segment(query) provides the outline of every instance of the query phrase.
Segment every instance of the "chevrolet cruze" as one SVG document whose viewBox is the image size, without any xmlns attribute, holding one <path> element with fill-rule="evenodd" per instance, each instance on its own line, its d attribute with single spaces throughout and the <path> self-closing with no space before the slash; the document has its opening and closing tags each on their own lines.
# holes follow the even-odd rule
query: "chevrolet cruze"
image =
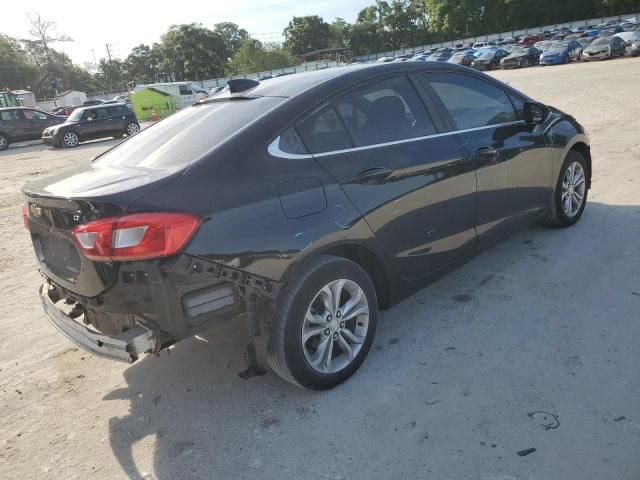
<svg viewBox="0 0 640 480">
<path fill-rule="evenodd" d="M 288 382 L 311 389 L 329 389 L 350 377 L 364 361 L 373 342 L 379 310 L 388 308 L 518 228 L 539 221 L 554 227 L 568 227 L 579 221 L 586 204 L 592 169 L 588 135 L 572 116 L 535 101 L 509 86 L 469 68 L 438 62 L 409 62 L 334 68 L 259 82 L 233 79 L 223 92 L 194 104 L 104 152 L 84 170 L 65 173 L 26 185 L 23 215 L 43 278 L 40 295 L 45 313 L 60 332 L 81 347 L 104 357 L 133 363 L 144 353 L 155 353 L 224 319 L 244 323 L 257 366 L 266 365 Z"/>
</svg>

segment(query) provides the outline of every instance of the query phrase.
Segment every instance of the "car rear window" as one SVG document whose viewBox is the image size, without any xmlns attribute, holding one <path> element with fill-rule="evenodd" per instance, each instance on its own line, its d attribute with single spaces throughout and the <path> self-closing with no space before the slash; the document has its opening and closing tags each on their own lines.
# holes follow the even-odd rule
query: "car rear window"
<svg viewBox="0 0 640 480">
<path fill-rule="evenodd" d="M 284 98 L 263 97 L 252 99 L 222 101 L 188 107 L 176 113 L 126 140 L 96 159 L 94 165 L 102 167 L 123 167 L 179 170 L 187 166 L 224 141 L 285 100 Z"/>
</svg>

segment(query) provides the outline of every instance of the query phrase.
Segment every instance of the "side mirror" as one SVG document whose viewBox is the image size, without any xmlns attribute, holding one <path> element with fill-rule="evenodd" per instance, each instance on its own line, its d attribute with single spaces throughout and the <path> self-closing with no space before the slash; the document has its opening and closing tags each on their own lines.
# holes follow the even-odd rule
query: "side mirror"
<svg viewBox="0 0 640 480">
<path fill-rule="evenodd" d="M 544 122 L 547 118 L 549 113 L 549 108 L 541 104 L 533 102 L 525 102 L 523 107 L 524 119 L 527 124 L 539 124 Z"/>
</svg>

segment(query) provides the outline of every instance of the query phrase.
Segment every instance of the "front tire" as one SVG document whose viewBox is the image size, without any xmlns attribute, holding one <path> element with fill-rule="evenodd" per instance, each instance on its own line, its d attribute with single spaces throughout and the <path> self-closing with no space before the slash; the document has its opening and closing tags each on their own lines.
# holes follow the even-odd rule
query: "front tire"
<svg viewBox="0 0 640 480">
<path fill-rule="evenodd" d="M 267 355 L 268 364 L 277 375 L 294 385 L 314 390 L 324 390 L 332 388 L 348 379 L 360 367 L 367 355 L 374 338 L 377 322 L 377 298 L 371 279 L 359 265 L 347 259 L 323 254 L 296 276 L 279 295 L 276 307 L 276 314 L 271 331 Z"/>
<path fill-rule="evenodd" d="M 544 220 L 544 223 L 550 226 L 562 228 L 568 227 L 578 222 L 583 214 L 586 205 L 588 193 L 587 183 L 588 167 L 587 163 L 584 157 L 576 151 L 571 150 L 566 157 L 560 172 L 554 193 L 552 209 Z"/>
<path fill-rule="evenodd" d="M 8 149 L 10 144 L 9 141 L 8 137 L 2 134 L 0 134 L 0 151 L 3 151 Z"/>
<path fill-rule="evenodd" d="M 62 135 L 62 139 L 61 143 L 64 148 L 72 148 L 76 147 L 79 143 L 79 138 L 77 134 L 75 132 L 69 131 L 70 132 L 66 132 Z"/>
</svg>

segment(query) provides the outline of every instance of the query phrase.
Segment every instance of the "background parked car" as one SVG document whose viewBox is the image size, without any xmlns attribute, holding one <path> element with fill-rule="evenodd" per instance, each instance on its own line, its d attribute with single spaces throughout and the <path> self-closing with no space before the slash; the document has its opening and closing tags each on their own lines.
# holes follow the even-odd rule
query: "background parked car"
<svg viewBox="0 0 640 480">
<path fill-rule="evenodd" d="M 77 146 L 80 142 L 93 139 L 110 137 L 119 138 L 125 135 L 132 136 L 140 131 L 140 127 L 136 117 L 132 110 L 128 109 L 123 103 L 81 108 L 74 111 L 64 123 L 45 129 L 42 133 L 42 138 L 45 144 L 56 147 L 71 148 Z"/>
<path fill-rule="evenodd" d="M 640 55 L 640 41 L 633 43 L 630 47 L 629 53 L 634 57 Z"/>
<path fill-rule="evenodd" d="M 509 55 L 503 58 L 500 63 L 502 68 L 506 69 L 513 68 L 522 68 L 537 64 L 541 53 L 536 47 L 522 47 L 512 50 Z"/>
<path fill-rule="evenodd" d="M 62 123 L 66 120 L 66 117 L 53 115 L 33 108 L 21 107 L 11 107 L 7 108 L 0 108 L 0 150 L 7 150 L 10 144 L 20 141 L 37 140 L 41 138 L 43 130 L 50 126 Z"/>
<path fill-rule="evenodd" d="M 582 61 L 588 61 L 608 59 L 613 58 L 616 56 L 622 56 L 625 54 L 626 44 L 622 39 L 616 36 L 611 37 L 603 37 L 597 38 L 592 42 L 590 46 L 585 49 L 582 56 Z"/>
<path fill-rule="evenodd" d="M 448 59 L 448 63 L 458 64 L 466 66 L 470 66 L 475 59 L 475 50 L 467 50 L 465 51 L 456 53 Z"/>
<path fill-rule="evenodd" d="M 105 103 L 105 101 L 100 99 L 96 99 L 94 100 L 88 100 L 83 102 L 82 105 L 83 107 L 99 105 Z"/>
<path fill-rule="evenodd" d="M 545 65 L 564 64 L 568 63 L 572 60 L 577 60 L 581 57 L 582 48 L 580 44 L 574 40 L 572 41 L 561 41 L 553 42 L 540 56 L 540 64 Z"/>
<path fill-rule="evenodd" d="M 621 32 L 614 35 L 614 37 L 617 37 L 622 39 L 625 43 L 628 46 L 640 40 L 640 31 L 624 31 L 626 32 Z"/>
<path fill-rule="evenodd" d="M 533 45 L 538 42 L 544 40 L 544 38 L 540 35 L 530 35 L 525 37 L 519 42 L 518 42 L 520 45 L 527 46 Z"/>
<path fill-rule="evenodd" d="M 76 106 L 63 106 L 61 107 L 54 108 L 51 113 L 54 115 L 61 116 L 68 116 L 77 108 L 79 107 Z"/>
<path fill-rule="evenodd" d="M 476 69 L 481 70 L 493 70 L 500 66 L 500 61 L 509 55 L 509 52 L 501 49 L 496 50 L 488 50 L 483 52 L 472 62 L 471 66 Z"/>
</svg>

